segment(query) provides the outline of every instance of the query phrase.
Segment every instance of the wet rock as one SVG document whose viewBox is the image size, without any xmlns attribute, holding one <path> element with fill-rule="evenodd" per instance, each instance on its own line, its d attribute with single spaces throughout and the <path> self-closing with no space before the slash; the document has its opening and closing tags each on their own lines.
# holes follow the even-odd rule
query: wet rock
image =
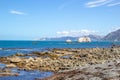
<svg viewBox="0 0 120 80">
<path fill-rule="evenodd" d="M 15 56 L 25 56 L 25 54 L 21 53 L 16 53 Z"/>
<path fill-rule="evenodd" d="M 16 73 L 11 73 L 13 72 L 9 69 L 7 68 L 3 68 L 1 69 L 0 67 L 0 77 L 5 76 L 18 76 L 20 74 Z"/>
<path fill-rule="evenodd" d="M 17 63 L 22 61 L 22 59 L 18 57 L 14 57 L 12 58 L 8 58 L 8 60 L 12 63 Z"/>
<path fill-rule="evenodd" d="M 120 48 L 114 48 L 113 52 L 112 50 L 111 52 L 111 48 L 98 48 L 82 49 L 73 49 L 68 48 L 64 49 L 52 49 L 51 51 L 45 52 L 34 52 L 30 54 L 29 55 L 30 57 L 28 58 L 23 58 L 19 56 L 23 56 L 23 54 L 19 54 L 9 57 L 4 58 L 0 58 L 0 60 L 2 63 L 9 64 L 13 64 L 20 68 L 26 69 L 29 70 L 37 70 L 50 71 L 54 71 L 56 72 L 62 70 L 66 70 L 73 69 L 83 66 L 87 64 L 91 64 L 91 66 L 97 64 L 102 63 L 103 65 L 105 61 L 108 60 L 115 59 L 119 59 L 120 57 Z M 115 65 L 119 67 L 119 62 L 115 62 L 114 66 Z M 28 55 L 24 55 L 24 57 L 28 56 Z M 33 55 L 36 57 L 32 57 Z M 98 69 L 96 68 L 96 70 L 100 70 Z M 110 67 L 109 65 L 108 67 Z"/>
<path fill-rule="evenodd" d="M 14 64 L 7 64 L 6 67 L 9 68 L 13 68 L 18 67 Z"/>
<path fill-rule="evenodd" d="M 18 76 L 20 74 L 16 73 L 0 73 L 0 77 L 5 76 Z"/>
<path fill-rule="evenodd" d="M 8 73 L 12 71 L 9 69 L 4 68 L 0 68 L 0 73 L 4 73 L 7 72 Z"/>
</svg>

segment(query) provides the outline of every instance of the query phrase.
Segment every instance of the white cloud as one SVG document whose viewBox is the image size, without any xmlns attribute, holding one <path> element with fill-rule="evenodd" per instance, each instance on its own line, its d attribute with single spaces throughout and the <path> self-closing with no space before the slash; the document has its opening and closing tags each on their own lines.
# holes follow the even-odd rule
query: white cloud
<svg viewBox="0 0 120 80">
<path fill-rule="evenodd" d="M 93 1 L 87 2 L 85 5 L 90 8 L 97 7 L 108 4 L 109 3 L 115 0 L 95 0 Z"/>
<path fill-rule="evenodd" d="M 21 15 L 28 15 L 25 13 L 20 11 L 14 10 L 10 10 L 11 15 L 12 14 Z"/>
<path fill-rule="evenodd" d="M 113 3 L 106 5 L 109 6 L 113 6 L 120 5 L 120 2 L 115 2 L 117 3 Z"/>
<path fill-rule="evenodd" d="M 82 29 L 84 30 L 78 30 L 80 31 L 76 30 L 66 31 L 58 31 L 57 34 L 61 36 L 72 36 L 76 37 L 79 36 L 83 36 L 87 35 L 94 34 L 98 33 L 98 31 L 90 30 Z"/>
<path fill-rule="evenodd" d="M 96 33 L 98 31 L 88 30 L 81 30 L 80 33 L 88 35 L 91 34 Z"/>
<path fill-rule="evenodd" d="M 71 33 L 68 31 L 60 31 L 62 32 L 58 31 L 57 34 L 64 35 L 69 35 Z"/>
</svg>

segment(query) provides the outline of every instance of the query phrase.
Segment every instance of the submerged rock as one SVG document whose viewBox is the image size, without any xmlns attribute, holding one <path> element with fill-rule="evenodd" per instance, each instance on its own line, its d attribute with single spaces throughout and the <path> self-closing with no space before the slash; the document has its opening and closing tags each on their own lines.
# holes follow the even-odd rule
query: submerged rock
<svg viewBox="0 0 120 80">
<path fill-rule="evenodd" d="M 0 77 L 5 76 L 18 76 L 20 74 L 16 73 L 11 73 L 13 72 L 9 69 L 5 68 L 0 68 Z"/>
</svg>

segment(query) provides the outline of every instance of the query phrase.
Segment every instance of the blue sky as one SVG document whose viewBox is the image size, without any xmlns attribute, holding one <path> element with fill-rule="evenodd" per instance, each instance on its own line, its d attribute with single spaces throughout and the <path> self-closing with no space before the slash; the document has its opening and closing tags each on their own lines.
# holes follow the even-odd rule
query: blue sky
<svg viewBox="0 0 120 80">
<path fill-rule="evenodd" d="M 1 18 L 0 25 L 0 40 L 28 40 L 35 39 L 43 37 L 47 37 L 64 36 L 78 36 L 84 34 L 96 34 L 105 35 L 111 31 L 115 29 L 120 28 L 120 0 L 0 0 L 0 20 Z"/>
</svg>

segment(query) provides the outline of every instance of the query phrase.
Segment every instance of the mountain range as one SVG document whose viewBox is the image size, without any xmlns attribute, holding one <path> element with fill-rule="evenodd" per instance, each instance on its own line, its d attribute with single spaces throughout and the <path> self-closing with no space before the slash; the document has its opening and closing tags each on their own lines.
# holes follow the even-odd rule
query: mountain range
<svg viewBox="0 0 120 80">
<path fill-rule="evenodd" d="M 84 36 L 77 37 L 69 36 L 65 36 L 63 37 L 59 37 L 47 38 L 41 38 L 38 40 L 45 41 L 67 41 L 65 40 L 69 39 L 73 41 L 77 41 L 78 39 L 79 38 Z M 88 35 L 85 37 L 89 37 L 92 41 L 97 41 L 102 39 L 102 37 L 97 35 Z"/>
<path fill-rule="evenodd" d="M 103 40 L 112 41 L 120 41 L 120 29 L 117 30 L 112 32 L 106 35 L 103 39 Z"/>
<path fill-rule="evenodd" d="M 92 34 L 86 36 L 88 37 L 93 41 L 120 41 L 120 29 L 117 30 L 112 32 L 111 32 L 104 36 L 96 35 L 94 35 Z M 65 40 L 69 39 L 73 41 L 77 41 L 78 39 L 79 38 L 84 36 L 75 37 L 71 36 L 65 36 L 63 37 L 59 37 L 45 38 L 41 38 L 38 40 L 43 41 L 67 41 Z"/>
</svg>

